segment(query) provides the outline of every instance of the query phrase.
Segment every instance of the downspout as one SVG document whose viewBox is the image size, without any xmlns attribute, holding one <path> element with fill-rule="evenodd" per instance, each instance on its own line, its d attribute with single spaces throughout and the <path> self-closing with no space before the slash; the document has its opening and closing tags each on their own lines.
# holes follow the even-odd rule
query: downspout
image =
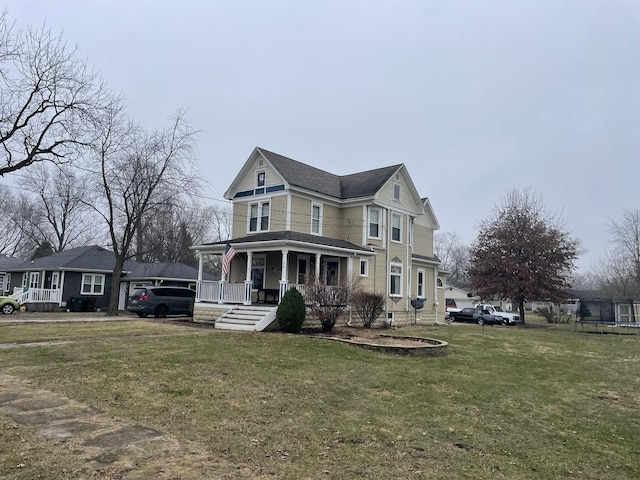
<svg viewBox="0 0 640 480">
<path fill-rule="evenodd" d="M 382 226 L 383 242 L 386 246 L 385 259 L 386 267 L 386 287 L 385 296 L 387 300 L 386 302 L 387 308 L 386 313 L 387 317 L 384 321 L 389 322 L 389 306 L 390 278 L 390 266 L 389 249 L 390 247 L 389 236 L 386 231 L 387 225 L 387 216 L 389 213 L 388 209 L 383 209 L 384 214 L 382 217 L 383 224 Z"/>
</svg>

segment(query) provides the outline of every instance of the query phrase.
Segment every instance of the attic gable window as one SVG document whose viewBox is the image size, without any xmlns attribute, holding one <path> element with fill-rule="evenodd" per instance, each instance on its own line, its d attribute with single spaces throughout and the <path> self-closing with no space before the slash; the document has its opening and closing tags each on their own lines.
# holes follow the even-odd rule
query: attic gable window
<svg viewBox="0 0 640 480">
<path fill-rule="evenodd" d="M 270 201 L 260 202 L 249 204 L 249 232 L 259 232 L 268 231 L 269 227 Z"/>
<path fill-rule="evenodd" d="M 264 187 L 266 183 L 266 172 L 263 170 L 261 170 L 256 172 L 256 186 L 257 188 Z"/>
<path fill-rule="evenodd" d="M 397 183 L 394 183 L 393 186 L 393 200 L 397 201 L 401 201 L 401 185 Z"/>
</svg>

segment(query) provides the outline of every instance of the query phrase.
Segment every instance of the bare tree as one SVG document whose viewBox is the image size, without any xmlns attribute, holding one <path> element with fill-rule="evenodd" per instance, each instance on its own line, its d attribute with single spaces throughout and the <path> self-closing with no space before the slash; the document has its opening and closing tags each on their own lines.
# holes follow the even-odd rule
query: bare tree
<svg viewBox="0 0 640 480">
<path fill-rule="evenodd" d="M 176 199 L 181 203 L 175 204 L 168 203 L 159 207 L 155 215 L 144 217 L 142 227 L 137 234 L 135 259 L 143 261 L 172 262 L 178 262 L 196 266 L 197 260 L 194 252 L 190 247 L 195 244 L 210 241 L 227 240 L 228 236 L 220 238 L 219 231 L 230 231 L 230 216 L 223 216 L 218 210 L 211 207 L 202 208 L 193 197 Z M 223 224 L 221 221 L 229 222 Z"/>
<path fill-rule="evenodd" d="M 43 164 L 32 166 L 30 177 L 25 179 L 25 185 L 36 197 L 34 204 L 34 215 L 32 219 L 31 234 L 33 240 L 40 243 L 45 241 L 50 244 L 54 252 L 60 252 L 67 248 L 86 245 L 101 236 L 91 220 L 91 211 L 83 200 L 88 196 L 86 184 L 83 179 L 77 177 L 71 168 L 64 166 L 51 168 Z M 92 224 L 92 228 L 86 227 Z"/>
<path fill-rule="evenodd" d="M 462 243 L 456 232 L 437 232 L 434 237 L 434 247 L 435 253 L 442 262 L 442 267 L 445 271 L 450 272 L 447 279 L 449 282 L 461 287 L 467 286 L 469 282 L 468 277 L 466 273 L 469 266 L 469 246 Z"/>
<path fill-rule="evenodd" d="M 68 48 L 61 35 L 54 35 L 46 27 L 38 28 L 17 29 L 8 23 L 6 12 L 0 16 L 0 136 L 0 176 L 20 169 L 37 162 L 48 161 L 60 164 L 68 163 L 76 156 L 79 148 L 87 146 L 93 137 L 93 126 L 109 95 L 95 72 L 90 71 L 76 48 Z"/>
<path fill-rule="evenodd" d="M 177 111 L 168 128 L 148 134 L 124 117 L 121 104 L 115 101 L 103 122 L 101 139 L 94 147 L 95 161 L 97 165 L 95 196 L 89 203 L 104 220 L 108 228 L 115 259 L 111 288 L 112 294 L 106 315 L 117 315 L 119 283 L 125 260 L 133 255 L 133 244 L 146 216 L 153 215 L 162 206 L 173 202 L 184 192 L 192 192 L 197 184 L 195 176 L 191 174 L 193 149 L 196 133 L 189 124 L 183 111 Z"/>
<path fill-rule="evenodd" d="M 471 248 L 471 266 L 468 272 L 476 293 L 486 298 L 496 295 L 502 298 L 510 298 L 518 308 L 523 323 L 525 316 L 524 304 L 529 299 L 549 299 L 557 303 L 565 298 L 570 285 L 570 280 L 578 254 L 578 241 L 574 239 L 563 229 L 559 218 L 546 212 L 540 196 L 528 190 L 522 191 L 514 190 L 507 194 L 491 218 L 481 224 L 478 237 Z"/>
</svg>

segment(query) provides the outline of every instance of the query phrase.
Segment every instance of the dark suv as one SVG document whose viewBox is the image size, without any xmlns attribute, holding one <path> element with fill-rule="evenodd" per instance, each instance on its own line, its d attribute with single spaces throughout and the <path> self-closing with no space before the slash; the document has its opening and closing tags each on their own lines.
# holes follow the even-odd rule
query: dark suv
<svg viewBox="0 0 640 480">
<path fill-rule="evenodd" d="M 182 315 L 192 316 L 195 295 L 195 291 L 188 288 L 178 287 L 150 286 L 136 289 L 128 298 L 127 310 L 136 314 L 140 317 L 145 317 L 151 313 L 156 317 L 165 317 L 168 315 Z"/>
</svg>

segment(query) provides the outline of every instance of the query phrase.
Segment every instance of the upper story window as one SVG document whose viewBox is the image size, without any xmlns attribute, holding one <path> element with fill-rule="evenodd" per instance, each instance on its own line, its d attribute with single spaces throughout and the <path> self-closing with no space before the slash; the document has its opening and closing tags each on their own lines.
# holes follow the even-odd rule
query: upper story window
<svg viewBox="0 0 640 480">
<path fill-rule="evenodd" d="M 256 172 L 256 187 L 264 187 L 266 183 L 266 173 L 264 170 L 260 170 Z"/>
<path fill-rule="evenodd" d="M 401 185 L 397 183 L 394 183 L 393 186 L 393 200 L 397 201 L 401 201 Z"/>
<path fill-rule="evenodd" d="M 255 232 L 268 231 L 269 227 L 270 201 L 260 202 L 249 204 L 249 232 Z"/>
<path fill-rule="evenodd" d="M 444 287 L 444 284 L 442 278 L 438 277 L 437 280 L 437 287 L 442 288 Z"/>
<path fill-rule="evenodd" d="M 398 263 L 390 263 L 390 269 L 389 296 L 402 296 L 402 264 Z"/>
<path fill-rule="evenodd" d="M 397 242 L 402 242 L 402 215 L 397 213 L 392 213 L 391 220 L 391 240 Z"/>
<path fill-rule="evenodd" d="M 380 223 L 381 217 L 381 209 L 377 208 L 369 208 L 369 231 L 368 236 L 371 238 L 377 238 L 377 239 L 381 238 L 381 227 Z"/>
<path fill-rule="evenodd" d="M 322 224 L 321 220 L 322 216 L 322 206 L 319 204 L 312 204 L 311 217 L 311 233 L 316 234 L 322 234 L 321 228 Z"/>
</svg>

